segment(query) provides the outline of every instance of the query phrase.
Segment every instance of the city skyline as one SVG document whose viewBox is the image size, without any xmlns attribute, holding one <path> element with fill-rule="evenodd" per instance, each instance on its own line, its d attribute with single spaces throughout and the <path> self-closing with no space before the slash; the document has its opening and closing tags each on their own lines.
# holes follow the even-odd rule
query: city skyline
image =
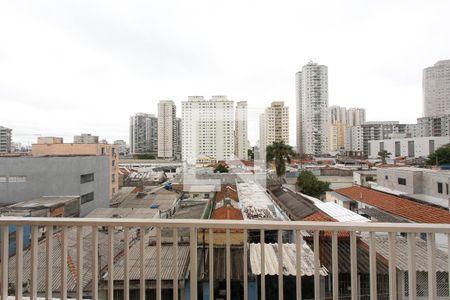
<svg viewBox="0 0 450 300">
<path fill-rule="evenodd" d="M 273 101 L 284 101 L 290 108 L 290 128 L 295 128 L 295 73 L 310 60 L 329 66 L 329 105 L 366 108 L 367 120 L 398 120 L 403 123 L 412 123 L 422 116 L 422 70 L 447 57 L 448 41 L 444 38 L 450 34 L 445 13 L 450 4 L 443 1 L 432 6 L 421 2 L 379 2 L 370 5 L 353 1 L 341 2 L 300 3 L 290 2 L 273 6 L 267 3 L 230 3 L 224 4 L 181 3 L 147 4 L 131 6 L 126 11 L 117 3 L 108 3 L 108 10 L 89 2 L 65 3 L 53 2 L 51 10 L 32 2 L 22 6 L 16 3 L 2 3 L 0 11 L 0 35 L 3 41 L 0 51 L 5 60 L 0 60 L 0 117 L 3 126 L 13 129 L 14 141 L 33 143 L 37 134 L 63 137 L 69 140 L 77 132 L 90 132 L 108 140 L 127 139 L 128 116 L 140 111 L 157 115 L 157 101 L 172 98 L 178 107 L 190 95 L 212 95 L 223 94 L 236 101 L 248 101 L 249 131 L 258 129 L 258 115 Z M 215 22 L 216 18 L 233 16 L 233 22 Z M 295 130 L 290 130 L 290 144 L 295 145 Z M 177 20 L 174 24 L 166 22 L 166 16 Z M 396 18 L 400 13 L 403 17 L 401 25 Z M 252 23 L 246 21 L 251 12 Z M 251 145 L 257 141 L 251 136 Z M 320 17 L 321 23 L 313 22 Z M 302 37 L 297 41 L 294 36 Z"/>
</svg>

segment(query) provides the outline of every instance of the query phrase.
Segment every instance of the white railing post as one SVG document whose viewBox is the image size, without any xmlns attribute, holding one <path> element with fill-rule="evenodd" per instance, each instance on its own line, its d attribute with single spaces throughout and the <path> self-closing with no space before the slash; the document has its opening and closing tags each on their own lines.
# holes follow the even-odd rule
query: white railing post
<svg viewBox="0 0 450 300">
<path fill-rule="evenodd" d="M 197 284 L 198 280 L 197 275 L 197 266 L 198 268 L 197 259 L 197 228 L 196 228 L 192 226 L 190 229 L 190 257 L 191 255 L 190 264 L 190 299 L 197 299 Z"/>
<path fill-rule="evenodd" d="M 99 272 L 98 259 L 99 261 L 98 252 L 98 227 L 96 226 L 92 226 L 91 231 L 92 229 L 92 253 L 93 257 L 92 274 L 92 299 L 94 300 L 98 300 L 98 284 Z"/>
<path fill-rule="evenodd" d="M 244 294 L 244 300 L 248 300 L 248 253 L 247 255 L 248 249 L 248 243 L 247 245 L 248 234 L 247 229 L 244 229 L 243 234 L 243 274 L 244 286 L 243 290 Z"/>
<path fill-rule="evenodd" d="M 338 259 L 338 234 L 335 230 L 332 233 L 332 282 L 333 300 L 338 300 L 339 294 L 339 286 Z"/>
<path fill-rule="evenodd" d="M 231 300 L 231 258 L 230 243 L 231 245 L 230 236 L 230 229 L 226 229 L 226 298 L 227 300 Z"/>
<path fill-rule="evenodd" d="M 108 229 L 108 289 L 107 287 L 108 293 L 108 298 L 109 300 L 113 300 L 114 292 L 114 232 L 115 228 L 113 226 L 109 226 Z"/>
<path fill-rule="evenodd" d="M 46 226 L 46 295 L 47 299 L 52 299 L 53 284 L 53 227 L 51 224 L 50 226 Z"/>
<path fill-rule="evenodd" d="M 358 298 L 358 291 L 357 272 L 358 268 L 357 267 L 357 244 L 356 235 L 354 231 L 350 231 L 350 242 L 351 270 L 351 299 L 353 300 L 357 300 Z"/>
<path fill-rule="evenodd" d="M 161 300 L 161 229 L 160 227 L 156 227 L 156 298 L 157 300 Z"/>
<path fill-rule="evenodd" d="M 314 244 L 313 243 L 314 253 L 314 298 L 315 300 L 319 300 L 320 298 L 320 259 L 319 257 L 320 251 L 319 230 L 315 230 L 313 234 L 313 238 Z"/>
<path fill-rule="evenodd" d="M 23 291 L 23 286 L 22 288 L 23 280 L 23 225 L 17 225 L 16 228 L 16 272 L 15 293 L 15 299 L 18 300 L 22 299 Z"/>
<path fill-rule="evenodd" d="M 82 300 L 83 296 L 83 243 L 83 234 L 82 236 L 83 227 L 81 226 L 77 226 L 77 270 L 76 275 L 77 273 L 76 280 L 76 295 L 78 300 Z"/>
<path fill-rule="evenodd" d="M 173 231 L 173 281 L 173 298 L 174 300 L 178 300 L 178 228 L 174 228 Z"/>
<path fill-rule="evenodd" d="M 31 287 L 30 296 L 31 300 L 35 300 L 37 297 L 37 291 L 38 269 L 38 246 L 39 248 L 38 239 L 38 226 L 34 224 L 31 228 L 31 275 L 30 273 L 31 279 L 31 283 L 30 281 Z M 64 300 L 66 299 L 62 297 L 61 297 Z"/>
<path fill-rule="evenodd" d="M 370 246 L 369 250 L 370 262 L 370 299 L 377 299 L 377 276 L 376 261 L 377 263 L 376 256 L 376 243 L 375 234 L 374 232 L 370 232 L 369 237 L 369 242 Z"/>
<path fill-rule="evenodd" d="M 277 240 L 278 246 L 278 251 L 277 255 L 278 261 L 278 298 L 279 300 L 283 300 L 284 296 L 283 291 L 283 248 L 282 235 L 282 231 L 278 229 L 278 236 Z"/>
<path fill-rule="evenodd" d="M 144 241 L 145 235 L 145 229 L 144 227 L 140 227 L 140 300 L 145 300 L 145 258 L 144 254 L 145 248 L 145 239 Z"/>
<path fill-rule="evenodd" d="M 209 256 L 208 254 L 209 262 L 208 274 L 209 276 L 209 299 L 214 300 L 214 234 L 213 229 L 209 229 Z"/>
<path fill-rule="evenodd" d="M 261 300 L 265 300 L 266 299 L 265 290 L 265 237 L 264 233 L 265 234 L 263 229 L 261 229 L 260 232 L 260 237 L 261 257 L 261 263 L 260 261 L 261 267 L 261 280 L 260 278 L 261 284 Z"/>
<path fill-rule="evenodd" d="M 129 231 L 129 227 L 125 227 L 123 232 L 124 236 L 124 287 L 124 298 L 125 300 L 129 300 L 130 293 L 129 278 Z"/>
<path fill-rule="evenodd" d="M 302 238 L 300 229 L 295 231 L 296 241 L 296 298 L 297 300 L 301 300 L 302 298 L 302 274 L 301 270 L 302 266 Z"/>
<path fill-rule="evenodd" d="M 2 299 L 7 299 L 8 295 L 8 286 L 9 280 L 8 276 L 9 272 L 8 273 L 9 253 L 9 225 L 5 224 L 1 227 L 2 231 L 1 256 L 2 262 L 2 271 L 1 269 L 2 276 L 1 289 L 2 295 Z"/>
<path fill-rule="evenodd" d="M 62 229 L 61 236 L 61 267 L 62 265 L 61 274 L 61 289 L 60 291 L 61 295 L 61 299 L 63 300 L 67 299 L 67 277 L 68 271 L 67 273 L 68 268 L 67 264 L 68 246 L 67 247 L 68 239 L 67 241 L 68 233 L 68 227 L 66 226 L 62 226 L 61 231 Z"/>
<path fill-rule="evenodd" d="M 396 260 L 396 237 L 395 233 L 391 232 L 389 234 L 389 299 L 392 300 L 396 300 L 398 291 L 397 290 L 397 274 L 396 269 L 397 271 Z"/>
<path fill-rule="evenodd" d="M 436 273 L 436 247 L 435 234 L 433 233 L 429 233 L 427 234 L 428 258 L 428 299 L 433 300 L 437 299 Z"/>
<path fill-rule="evenodd" d="M 408 271 L 409 294 L 409 298 L 407 299 L 416 299 L 417 295 L 416 288 L 416 256 L 415 258 L 416 250 L 416 234 L 414 233 L 408 233 L 408 267 L 409 273 Z"/>
</svg>

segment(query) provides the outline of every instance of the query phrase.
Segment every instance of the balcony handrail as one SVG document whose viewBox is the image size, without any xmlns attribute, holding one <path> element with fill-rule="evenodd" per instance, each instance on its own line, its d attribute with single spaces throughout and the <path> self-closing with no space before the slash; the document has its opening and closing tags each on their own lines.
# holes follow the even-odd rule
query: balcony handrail
<svg viewBox="0 0 450 300">
<path fill-rule="evenodd" d="M 375 223 L 339 222 L 294 221 L 238 220 L 225 220 L 171 219 L 117 218 L 67 218 L 27 217 L 18 217 L 4 216 L 0 218 L 0 225 L 7 225 L 70 226 L 99 226 L 146 227 L 173 228 L 237 229 L 291 230 L 328 231 L 369 232 L 389 232 L 396 233 L 400 232 L 411 233 L 435 233 L 450 234 L 450 224 L 441 224 L 435 223 L 431 224 L 417 223 Z"/>
</svg>

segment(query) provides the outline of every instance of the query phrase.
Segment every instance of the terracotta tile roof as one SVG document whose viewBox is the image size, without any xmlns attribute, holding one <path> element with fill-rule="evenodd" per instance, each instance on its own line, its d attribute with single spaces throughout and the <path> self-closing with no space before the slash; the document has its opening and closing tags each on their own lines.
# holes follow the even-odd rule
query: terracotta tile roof
<svg viewBox="0 0 450 300">
<path fill-rule="evenodd" d="M 215 219 L 234 220 L 243 220 L 243 218 L 241 210 L 233 207 L 227 206 L 223 206 L 225 207 L 218 208 L 214 210 L 212 214 L 211 219 Z"/>
<path fill-rule="evenodd" d="M 450 224 L 450 212 L 446 210 L 433 207 L 406 199 L 370 189 L 357 186 L 333 190 L 336 192 L 353 200 L 367 204 L 393 214 L 418 223 L 439 223 Z"/>
<path fill-rule="evenodd" d="M 319 211 L 312 214 L 303 219 L 303 221 L 326 222 L 336 222 L 338 221 L 331 217 L 326 214 Z M 338 237 L 340 238 L 349 236 L 349 232 L 345 231 L 338 231 Z M 323 236 L 328 238 L 332 236 L 331 231 L 323 231 Z"/>
<path fill-rule="evenodd" d="M 228 184 L 223 184 L 221 185 L 221 189 L 220 191 L 216 193 L 215 202 L 219 202 L 224 200 L 225 198 L 229 198 L 235 201 L 239 201 L 239 197 L 238 197 L 236 185 Z"/>
</svg>

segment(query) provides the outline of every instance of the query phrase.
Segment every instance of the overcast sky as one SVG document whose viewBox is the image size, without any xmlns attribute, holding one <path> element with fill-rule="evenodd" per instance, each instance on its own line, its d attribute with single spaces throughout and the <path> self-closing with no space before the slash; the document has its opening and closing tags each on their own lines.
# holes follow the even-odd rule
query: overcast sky
<svg viewBox="0 0 450 300">
<path fill-rule="evenodd" d="M 35 141 L 37 135 L 63 136 L 70 143 L 74 134 L 85 132 L 93 133 L 111 142 L 116 139 L 128 139 L 129 116 L 137 112 L 156 113 L 158 99 L 173 99 L 178 105 L 190 95 L 227 95 L 232 101 L 248 100 L 250 112 L 250 137 L 252 145 L 258 139 L 257 116 L 273 100 L 283 100 L 290 107 L 291 143 L 295 145 L 295 73 L 311 60 L 329 67 L 329 105 L 366 107 L 368 120 L 395 120 L 412 123 L 422 114 L 422 98 L 421 79 L 422 69 L 433 64 L 438 60 L 450 58 L 450 1 L 243 1 L 91 1 L 0 1 L 0 124 L 13 129 L 14 140 L 27 144 Z"/>
</svg>

